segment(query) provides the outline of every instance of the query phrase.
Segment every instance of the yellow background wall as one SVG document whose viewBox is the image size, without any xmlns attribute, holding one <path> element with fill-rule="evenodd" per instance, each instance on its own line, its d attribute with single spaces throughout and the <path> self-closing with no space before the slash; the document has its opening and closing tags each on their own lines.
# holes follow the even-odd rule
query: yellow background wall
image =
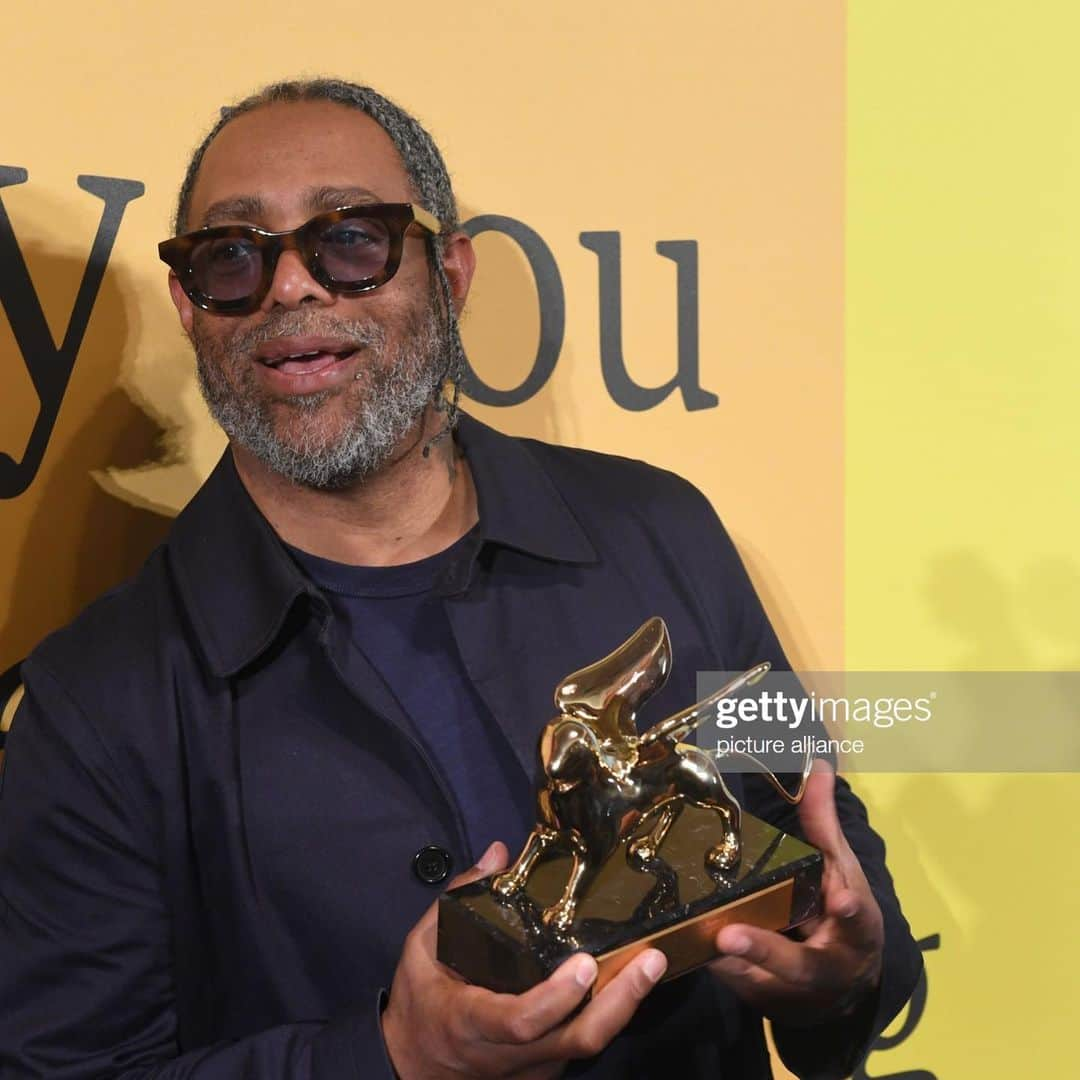
<svg viewBox="0 0 1080 1080">
<path fill-rule="evenodd" d="M 61 340 L 103 204 L 76 186 L 79 173 L 141 180 L 147 193 L 128 205 L 43 466 L 27 493 L 0 503 L 0 670 L 141 561 L 222 447 L 203 411 L 156 256 L 187 156 L 222 104 L 273 78 L 330 73 L 375 84 L 420 116 L 445 150 L 465 217 L 496 212 L 525 221 L 551 247 L 566 290 L 566 337 L 553 379 L 525 405 L 471 410 L 502 429 L 643 457 L 687 475 L 709 495 L 735 537 L 795 663 L 810 669 L 1077 668 L 1080 655 L 1076 425 L 1072 423 L 1080 326 L 1079 80 L 1071 54 L 1080 18 L 1064 0 L 1020 4 L 799 0 L 468 5 L 456 10 L 424 0 L 380 12 L 330 0 L 316 12 L 274 3 L 232 10 L 200 0 L 180 7 L 65 2 L 8 12 L 0 55 L 7 102 L 0 118 L 0 164 L 28 169 L 29 182 L 0 190 L 56 341 Z M 927 1012 L 903 1044 L 871 1056 L 870 1076 L 927 1068 L 937 1076 L 1055 1076 L 1066 1071 L 1066 1020 L 1075 1013 L 1077 859 L 1059 854 L 1080 795 L 1075 776 L 863 776 L 858 783 L 890 845 L 892 867 L 916 936 L 941 935 L 929 957 Z M 698 241 L 701 383 L 720 403 L 688 414 L 677 394 L 650 412 L 630 413 L 613 403 L 599 374 L 597 257 L 578 241 L 586 230 L 618 230 L 622 243 L 623 347 L 632 377 L 655 386 L 675 372 L 675 264 L 656 255 L 657 240 Z M 532 280 L 519 249 L 489 232 L 477 239 L 481 264 L 464 331 L 473 366 L 493 387 L 519 384 L 535 354 L 538 319 Z M 9 323 L 0 315 L 0 451 L 19 458 L 38 408 Z"/>
<path fill-rule="evenodd" d="M 1080 16 L 1071 3 L 865 2 L 849 4 L 847 70 L 845 653 L 849 669 L 1074 670 L 1080 667 L 1080 433 L 1074 420 L 1080 385 L 1080 78 L 1074 55 Z M 1080 864 L 1070 846 L 1080 801 L 1077 775 L 1031 775 L 863 777 L 859 786 L 890 845 L 890 863 L 917 936 L 940 933 L 940 950 L 926 954 L 930 999 L 917 1032 L 901 1046 L 871 1058 L 870 1074 L 924 1067 L 943 1077 L 1058 1077 L 1076 1072 L 1072 1031 L 1080 1002 L 1077 979 Z"/>
</svg>

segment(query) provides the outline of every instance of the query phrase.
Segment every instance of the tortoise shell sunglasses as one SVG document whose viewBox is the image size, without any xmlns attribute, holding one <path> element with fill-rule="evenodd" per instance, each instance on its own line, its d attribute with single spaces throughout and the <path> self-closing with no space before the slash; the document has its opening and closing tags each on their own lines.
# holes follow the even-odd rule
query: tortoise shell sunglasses
<svg viewBox="0 0 1080 1080">
<path fill-rule="evenodd" d="M 244 224 L 208 227 L 161 242 L 158 256 L 173 269 L 184 292 L 196 306 L 215 314 L 244 315 L 256 311 L 271 287 L 278 258 L 283 251 L 295 250 L 314 279 L 331 292 L 351 296 L 377 289 L 391 279 L 399 268 L 406 231 L 415 223 L 433 237 L 442 230 L 438 219 L 422 208 L 408 203 L 375 203 L 341 207 L 318 215 L 295 229 L 275 233 Z"/>
</svg>

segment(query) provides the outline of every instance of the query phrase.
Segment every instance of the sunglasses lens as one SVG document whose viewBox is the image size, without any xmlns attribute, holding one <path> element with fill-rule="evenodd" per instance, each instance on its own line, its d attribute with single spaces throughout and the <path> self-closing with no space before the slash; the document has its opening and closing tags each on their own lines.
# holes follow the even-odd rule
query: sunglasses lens
<svg viewBox="0 0 1080 1080">
<path fill-rule="evenodd" d="M 330 224 L 318 232 L 315 241 L 317 257 L 323 270 L 332 280 L 343 284 L 364 282 L 381 277 L 389 260 L 391 245 L 391 233 L 385 221 L 375 217 L 353 216 Z"/>
<path fill-rule="evenodd" d="M 213 301 L 234 301 L 248 297 L 258 288 L 262 274 L 262 256 L 255 244 L 242 237 L 227 237 L 208 240 L 195 246 L 189 256 L 193 282 L 201 292 Z"/>
</svg>

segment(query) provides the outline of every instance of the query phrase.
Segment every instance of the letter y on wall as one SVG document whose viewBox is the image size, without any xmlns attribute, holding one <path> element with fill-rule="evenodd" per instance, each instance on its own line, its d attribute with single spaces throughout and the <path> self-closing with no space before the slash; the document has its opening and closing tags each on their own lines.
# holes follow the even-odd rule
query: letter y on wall
<svg viewBox="0 0 1080 1080">
<path fill-rule="evenodd" d="M 47 448 L 127 204 L 145 193 L 142 182 L 116 178 L 82 175 L 76 179 L 79 187 L 104 201 L 104 208 L 61 346 L 56 347 L 2 200 L 0 198 L 0 299 L 41 406 L 21 460 L 17 461 L 5 453 L 0 453 L 0 499 L 11 499 L 25 492 L 36 476 Z M 0 189 L 27 182 L 28 172 L 22 168 L 0 166 Z"/>
</svg>

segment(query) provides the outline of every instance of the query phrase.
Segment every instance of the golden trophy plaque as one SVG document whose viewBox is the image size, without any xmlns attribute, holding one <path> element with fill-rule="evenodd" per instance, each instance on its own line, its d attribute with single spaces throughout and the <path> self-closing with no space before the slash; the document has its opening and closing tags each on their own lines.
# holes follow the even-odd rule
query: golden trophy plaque
<svg viewBox="0 0 1080 1080">
<path fill-rule="evenodd" d="M 737 676 L 715 693 L 639 734 L 635 722 L 638 707 L 665 683 L 671 666 L 671 644 L 663 619 L 653 617 L 611 655 L 565 678 L 554 691 L 557 714 L 540 733 L 537 822 L 516 861 L 503 872 L 447 892 L 439 901 L 438 959 L 469 981 L 499 992 L 521 993 L 548 976 L 568 955 L 588 951 L 599 962 L 595 993 L 640 951 L 653 946 L 668 956 L 667 980 L 716 958 L 715 935 L 727 923 L 742 922 L 781 931 L 819 914 L 822 855 L 809 845 L 742 811 L 726 786 L 714 755 L 680 741 L 714 714 L 718 700 L 755 684 L 770 668 L 765 662 Z M 764 765 L 762 772 L 789 804 L 800 800 L 811 765 L 807 755 L 798 790 L 792 795 Z"/>
</svg>

